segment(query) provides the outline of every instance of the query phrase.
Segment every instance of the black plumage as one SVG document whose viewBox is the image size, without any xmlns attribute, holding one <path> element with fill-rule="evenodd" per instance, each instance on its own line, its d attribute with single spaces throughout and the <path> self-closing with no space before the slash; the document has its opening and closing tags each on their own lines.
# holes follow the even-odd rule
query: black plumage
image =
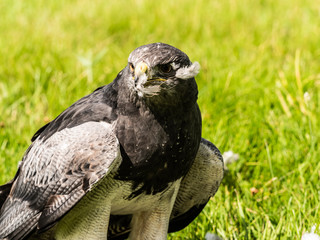
<svg viewBox="0 0 320 240">
<path fill-rule="evenodd" d="M 107 227 L 102 227 L 98 223 L 99 230 L 82 232 L 82 224 L 89 220 L 93 227 L 106 216 L 122 214 L 130 217 L 130 230 L 132 238 L 154 239 L 156 234 L 160 234 L 159 239 L 165 239 L 169 222 L 170 210 L 173 206 L 178 193 L 181 179 L 188 174 L 198 152 L 201 136 L 201 117 L 197 101 L 198 91 L 194 77 L 199 71 L 198 63 L 192 64 L 187 55 L 179 50 L 167 44 L 155 43 L 139 47 L 130 54 L 127 65 L 117 76 L 113 82 L 96 90 L 73 104 L 52 121 L 38 130 L 32 138 L 32 143 L 24 156 L 16 177 L 9 183 L 0 187 L 0 238 L 17 239 L 32 238 L 49 239 L 53 236 L 58 239 L 86 239 L 88 233 L 92 239 L 100 239 L 107 236 Z M 99 209 L 88 216 L 85 212 L 87 204 Z M 158 227 L 148 220 L 155 217 L 162 223 Z M 83 215 L 83 220 L 74 221 L 74 216 Z M 144 203 L 150 208 L 147 214 L 143 210 Z M 138 224 L 145 221 L 145 229 Z M 15 216 L 15 211 L 20 211 L 19 215 Z M 13 222 L 12 226 L 8 227 L 8 222 Z M 116 218 L 111 216 L 110 223 Z M 74 227 L 66 229 L 65 225 Z M 123 220 L 127 225 L 128 219 Z"/>
<path fill-rule="evenodd" d="M 175 200 L 175 203 L 172 210 L 169 222 L 168 233 L 179 231 L 187 226 L 198 216 L 209 201 L 211 197 L 213 197 L 218 189 L 224 174 L 223 159 L 221 154 L 217 147 L 207 140 L 202 138 L 196 158 L 188 172 L 183 178 L 181 182 L 179 191 Z M 127 239 L 130 233 L 131 229 L 130 223 L 132 219 L 132 215 L 111 215 L 108 232 L 108 239 L 115 240 L 122 240 Z"/>
<path fill-rule="evenodd" d="M 89 121 L 104 121 L 110 123 L 116 120 L 115 133 L 120 142 L 123 161 L 116 178 L 124 180 L 133 180 L 136 186 L 144 182 L 144 186 L 136 193 L 143 191 L 156 193 L 166 188 L 168 183 L 178 179 L 187 172 L 197 152 L 201 136 L 201 115 L 196 101 L 198 92 L 196 83 L 194 79 L 180 80 L 178 84 L 174 82 L 173 94 L 166 92 L 168 86 L 164 86 L 158 94 L 151 97 L 138 98 L 137 93 L 132 93 L 127 81 L 131 74 L 128 65 L 116 78 L 111 84 L 99 88 L 91 94 L 79 100 L 67 109 L 53 121 L 38 131 L 32 139 L 41 138 L 48 139 L 52 134 L 65 128 L 70 128 Z M 164 44 L 148 45 L 148 51 L 143 51 L 146 45 L 135 50 L 137 57 L 133 61 L 142 61 L 148 59 L 151 68 L 169 63 L 176 62 L 183 67 L 191 64 L 189 58 L 179 50 Z"/>
</svg>

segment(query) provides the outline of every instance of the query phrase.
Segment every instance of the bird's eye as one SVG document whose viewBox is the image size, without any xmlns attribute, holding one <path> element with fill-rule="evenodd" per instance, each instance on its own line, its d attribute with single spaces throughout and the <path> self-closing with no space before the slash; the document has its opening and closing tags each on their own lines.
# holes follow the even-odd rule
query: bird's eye
<svg viewBox="0 0 320 240">
<path fill-rule="evenodd" d="M 132 63 L 129 63 L 129 67 L 131 72 L 133 73 L 134 71 L 134 67 Z"/>
<path fill-rule="evenodd" d="M 170 73 L 172 70 L 172 66 L 169 64 L 162 64 L 164 65 L 159 65 L 159 70 L 164 73 Z"/>
</svg>

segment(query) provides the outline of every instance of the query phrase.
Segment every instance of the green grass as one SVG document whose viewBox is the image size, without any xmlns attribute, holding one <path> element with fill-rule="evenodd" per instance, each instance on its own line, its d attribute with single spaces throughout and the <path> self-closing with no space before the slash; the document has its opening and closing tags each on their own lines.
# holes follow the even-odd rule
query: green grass
<svg viewBox="0 0 320 240">
<path fill-rule="evenodd" d="M 186 52 L 192 60 L 201 62 L 202 70 L 197 79 L 199 90 L 199 103 L 203 117 L 203 136 L 216 144 L 222 152 L 230 150 L 240 154 L 240 160 L 231 165 L 217 194 L 194 222 L 183 231 L 170 235 L 170 239 L 203 239 L 206 232 L 216 233 L 225 239 L 300 239 L 303 232 L 310 230 L 312 224 L 320 224 L 320 152 L 319 148 L 320 128 L 319 120 L 320 112 L 320 28 L 319 1 L 309 0 L 279 0 L 179 1 L 127 1 L 123 0 L 105 1 L 50 1 L 14 1 L 2 0 L 0 7 L 0 183 L 4 183 L 12 178 L 34 132 L 78 99 L 102 85 L 108 84 L 125 65 L 128 55 L 134 48 L 147 43 L 161 41 L 175 46 Z M 308 92 L 311 99 L 306 103 L 303 95 Z M 249 190 L 254 186 L 259 192 L 253 195 Z"/>
</svg>

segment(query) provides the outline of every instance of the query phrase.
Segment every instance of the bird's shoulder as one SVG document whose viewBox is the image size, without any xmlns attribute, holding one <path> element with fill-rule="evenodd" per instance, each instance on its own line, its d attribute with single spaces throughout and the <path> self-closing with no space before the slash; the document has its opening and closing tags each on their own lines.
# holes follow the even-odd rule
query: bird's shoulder
<svg viewBox="0 0 320 240">
<path fill-rule="evenodd" d="M 46 139 L 50 138 L 53 134 L 66 128 L 71 128 L 82 124 L 90 121 L 97 122 L 103 121 L 109 123 L 116 119 L 116 114 L 114 110 L 116 108 L 117 88 L 116 84 L 114 82 L 98 88 L 90 94 L 78 100 L 65 110 L 53 120 L 39 129 L 33 136 L 31 140 L 34 141 L 38 138 L 47 140 Z"/>
</svg>

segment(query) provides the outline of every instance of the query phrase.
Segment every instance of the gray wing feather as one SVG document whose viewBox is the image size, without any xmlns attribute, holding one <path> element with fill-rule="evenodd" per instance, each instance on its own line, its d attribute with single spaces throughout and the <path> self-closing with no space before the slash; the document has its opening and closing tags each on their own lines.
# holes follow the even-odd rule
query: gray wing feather
<svg viewBox="0 0 320 240">
<path fill-rule="evenodd" d="M 191 168 L 187 174 L 183 179 L 181 183 L 177 197 L 171 215 L 171 220 L 181 215 L 186 213 L 195 206 L 205 205 L 211 197 L 213 197 L 218 189 L 223 178 L 224 172 L 223 163 L 223 159 L 220 152 L 216 146 L 207 140 L 202 138 L 197 155 L 193 164 Z"/>
<path fill-rule="evenodd" d="M 106 123 L 92 122 L 88 122 L 72 128 L 68 128 L 56 133 L 46 140 L 37 140 L 31 145 L 23 159 L 18 175 L 12 186 L 10 194 L 4 203 L 0 213 L 0 238 L 18 239 L 24 236 L 37 227 L 41 230 L 44 229 L 55 222 L 67 212 L 101 179 L 120 164 L 121 160 L 119 145 L 118 140 L 112 132 L 111 125 Z"/>
</svg>

